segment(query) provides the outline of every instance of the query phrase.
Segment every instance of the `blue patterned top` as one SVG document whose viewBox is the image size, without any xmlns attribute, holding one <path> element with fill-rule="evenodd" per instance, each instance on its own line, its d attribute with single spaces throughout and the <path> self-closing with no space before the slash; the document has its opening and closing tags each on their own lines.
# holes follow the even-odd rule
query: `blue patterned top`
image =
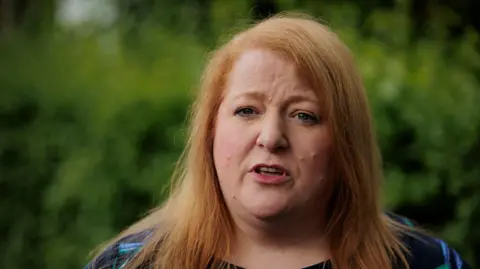
<svg viewBox="0 0 480 269">
<path fill-rule="evenodd" d="M 457 252 L 441 239 L 422 234 L 417 234 L 413 236 L 404 235 L 403 239 L 404 244 L 410 250 L 411 255 L 407 257 L 409 261 L 410 269 L 471 269 L 470 267 Z M 122 269 L 134 256 L 141 248 L 147 239 L 148 241 L 149 231 L 130 235 L 113 244 L 97 257 L 88 264 L 84 269 Z M 330 269 L 334 268 L 329 262 L 325 262 L 302 269 L 313 269 L 317 268 Z M 389 215 L 396 219 L 406 224 L 413 225 L 408 219 L 394 215 Z M 142 269 L 149 268 L 146 264 Z M 241 269 L 241 267 L 235 267 Z"/>
</svg>

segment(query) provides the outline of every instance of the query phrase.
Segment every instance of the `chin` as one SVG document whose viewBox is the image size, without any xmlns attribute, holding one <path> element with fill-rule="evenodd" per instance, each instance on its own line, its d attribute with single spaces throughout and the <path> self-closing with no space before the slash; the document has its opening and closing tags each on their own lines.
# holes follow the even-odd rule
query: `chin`
<svg viewBox="0 0 480 269">
<path fill-rule="evenodd" d="M 244 205 L 247 210 L 258 219 L 267 220 L 271 220 L 276 219 L 280 217 L 285 214 L 288 209 L 288 203 L 283 199 L 262 199 L 261 197 L 257 197 L 245 201 Z"/>
</svg>

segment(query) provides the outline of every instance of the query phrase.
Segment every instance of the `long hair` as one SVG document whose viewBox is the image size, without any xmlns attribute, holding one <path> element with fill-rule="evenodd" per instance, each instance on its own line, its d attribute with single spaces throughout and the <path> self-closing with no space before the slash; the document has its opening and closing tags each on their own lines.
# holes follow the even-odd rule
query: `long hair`
<svg viewBox="0 0 480 269">
<path fill-rule="evenodd" d="M 224 93 L 226 83 L 233 64 L 243 51 L 253 48 L 266 49 L 282 55 L 294 63 L 302 77 L 322 100 L 326 118 L 333 140 L 332 162 L 334 175 L 331 179 L 333 194 L 328 201 L 327 230 L 332 253 L 331 260 L 335 268 L 356 269 L 369 269 L 373 268 L 392 269 L 392 260 L 408 268 L 405 248 L 399 238 L 408 228 L 396 223 L 385 216 L 380 202 L 382 177 L 381 160 L 364 87 L 352 55 L 338 37 L 324 25 L 305 16 L 283 14 L 268 18 L 237 34 L 212 54 L 202 78 L 201 86 L 192 109 L 189 136 L 185 150 L 181 157 L 173 177 L 171 192 L 166 202 L 148 216 L 122 233 L 119 237 L 151 228 L 152 234 L 137 255 L 126 267 L 132 269 L 146 263 L 156 269 L 202 269 L 221 265 L 221 259 L 227 256 L 233 243 L 233 223 L 220 189 L 213 162 L 213 138 L 216 115 Z"/>
</svg>

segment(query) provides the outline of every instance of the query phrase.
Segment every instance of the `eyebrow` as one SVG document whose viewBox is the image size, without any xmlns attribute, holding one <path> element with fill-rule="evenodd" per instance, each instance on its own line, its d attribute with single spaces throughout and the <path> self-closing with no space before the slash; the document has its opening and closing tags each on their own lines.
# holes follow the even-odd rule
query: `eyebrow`
<svg viewBox="0 0 480 269">
<path fill-rule="evenodd" d="M 290 96 L 289 96 L 286 102 L 288 104 L 304 102 L 308 102 L 316 104 L 319 104 L 318 97 L 317 99 L 315 95 L 309 94 L 294 94 Z M 247 92 L 241 93 L 236 95 L 232 98 L 233 100 L 244 99 L 252 99 L 256 100 L 265 101 L 266 97 L 264 93 L 262 93 L 254 91 L 249 91 Z"/>
<path fill-rule="evenodd" d="M 237 94 L 232 98 L 233 100 L 244 99 L 252 99 L 264 101 L 266 98 L 265 94 L 263 93 L 258 92 L 254 91 L 250 91 L 238 94 Z"/>
<path fill-rule="evenodd" d="M 297 95 L 293 95 L 288 98 L 287 101 L 288 104 L 304 102 L 311 102 L 309 103 L 319 104 L 318 98 L 314 95 L 309 95 L 311 94 L 306 95 L 302 94 L 295 94 Z"/>
</svg>

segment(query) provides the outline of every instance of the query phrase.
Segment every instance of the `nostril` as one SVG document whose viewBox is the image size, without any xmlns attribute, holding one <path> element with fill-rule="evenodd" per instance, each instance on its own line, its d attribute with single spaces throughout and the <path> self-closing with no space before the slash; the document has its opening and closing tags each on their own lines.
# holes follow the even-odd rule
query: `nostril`
<svg viewBox="0 0 480 269">
<path fill-rule="evenodd" d="M 268 138 L 263 137 L 259 137 L 257 140 L 257 145 L 262 148 L 265 148 L 269 150 L 276 150 L 288 148 L 288 143 L 286 138 L 282 136 L 280 137 L 276 137 L 272 138 L 268 137 Z"/>
</svg>

